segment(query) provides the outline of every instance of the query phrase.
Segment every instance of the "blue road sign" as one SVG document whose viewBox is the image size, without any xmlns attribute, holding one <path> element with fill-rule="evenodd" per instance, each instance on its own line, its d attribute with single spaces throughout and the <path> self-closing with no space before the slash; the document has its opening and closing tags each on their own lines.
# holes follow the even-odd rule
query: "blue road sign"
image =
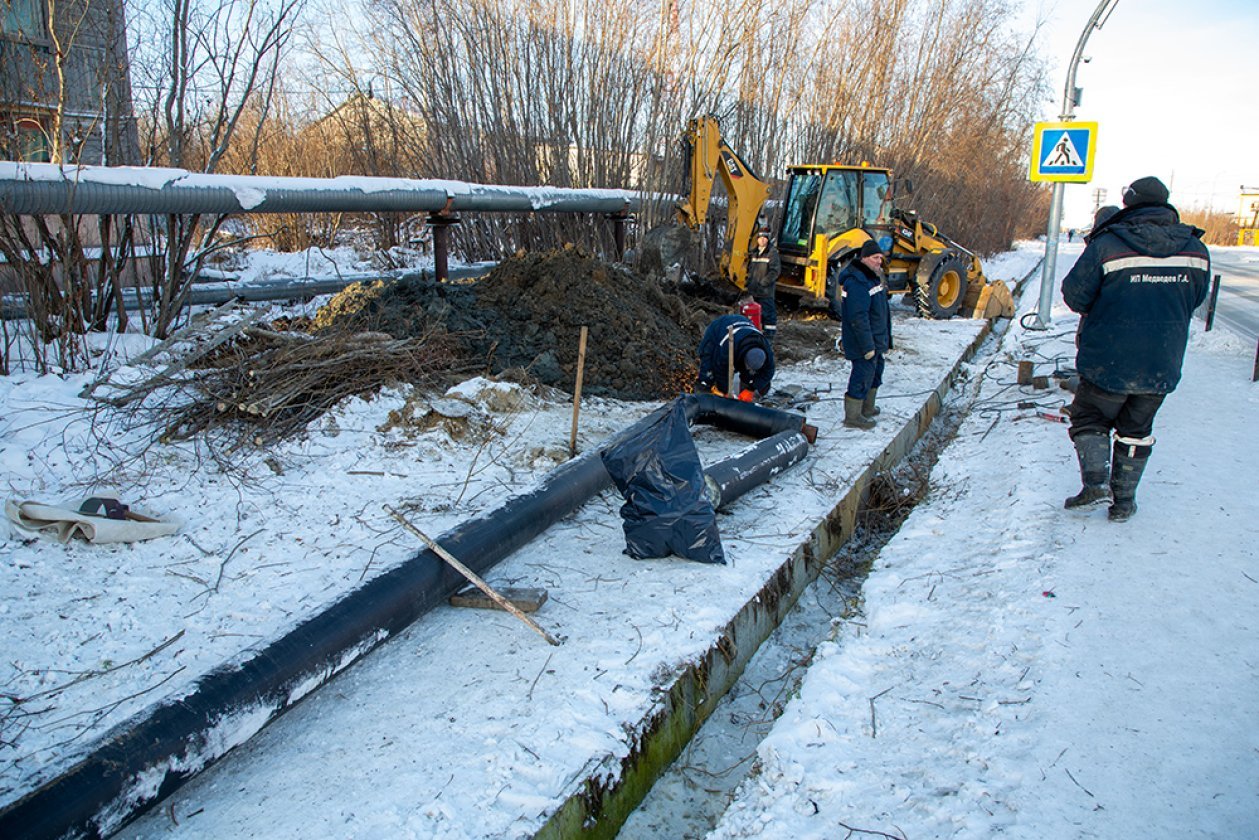
<svg viewBox="0 0 1259 840">
<path fill-rule="evenodd" d="M 1053 123 L 1037 123 L 1035 127 L 1029 179 L 1035 181 L 1087 182 L 1091 179 L 1096 146 L 1097 122 L 1057 122 Z"/>
</svg>

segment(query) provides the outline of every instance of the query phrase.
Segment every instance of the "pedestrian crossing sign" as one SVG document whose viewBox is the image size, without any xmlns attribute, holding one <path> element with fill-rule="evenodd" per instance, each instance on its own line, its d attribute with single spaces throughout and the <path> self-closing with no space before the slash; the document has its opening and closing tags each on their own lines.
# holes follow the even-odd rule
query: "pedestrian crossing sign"
<svg viewBox="0 0 1259 840">
<path fill-rule="evenodd" d="M 1030 181 L 1085 183 L 1091 181 L 1098 129 L 1097 122 L 1043 122 L 1035 124 L 1029 177 Z"/>
</svg>

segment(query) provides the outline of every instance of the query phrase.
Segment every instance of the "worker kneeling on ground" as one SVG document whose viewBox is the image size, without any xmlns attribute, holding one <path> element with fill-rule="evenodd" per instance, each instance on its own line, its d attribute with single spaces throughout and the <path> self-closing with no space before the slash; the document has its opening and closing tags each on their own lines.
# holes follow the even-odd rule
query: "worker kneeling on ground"
<svg viewBox="0 0 1259 840">
<path fill-rule="evenodd" d="M 768 393 L 775 369 L 773 354 L 770 344 L 749 318 L 739 314 L 729 314 L 716 319 L 706 328 L 698 349 L 699 369 L 696 393 L 711 392 L 727 395 L 731 376 L 730 365 L 732 340 L 734 367 L 738 380 L 735 384 L 739 400 L 755 401 Z"/>
<path fill-rule="evenodd" d="M 841 339 L 844 356 L 853 364 L 845 394 L 845 426 L 868 430 L 875 426 L 874 417 L 880 412 L 876 405 L 876 393 L 881 384 L 885 365 L 884 354 L 891 348 L 891 320 L 889 300 L 881 269 L 885 257 L 875 241 L 867 240 L 856 257 L 839 274 L 836 283 L 836 296 L 829 301 L 829 316 L 841 322 Z"/>
</svg>

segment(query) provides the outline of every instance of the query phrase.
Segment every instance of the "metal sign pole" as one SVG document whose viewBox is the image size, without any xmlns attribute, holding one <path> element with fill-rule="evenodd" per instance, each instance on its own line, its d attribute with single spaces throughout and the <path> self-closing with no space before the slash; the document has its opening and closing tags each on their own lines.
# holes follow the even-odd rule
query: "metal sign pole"
<svg viewBox="0 0 1259 840">
<path fill-rule="evenodd" d="M 1038 318 L 1035 323 L 1029 326 L 1035 329 L 1046 330 L 1049 325 L 1053 299 L 1055 278 L 1064 186 L 1063 182 L 1054 182 L 1052 190 L 1052 197 L 1048 225 L 1045 258 L 1043 262 Z"/>
<path fill-rule="evenodd" d="M 1061 181 L 1054 183 L 1047 233 L 1046 253 L 1043 265 L 1038 316 L 1027 328 L 1046 330 L 1050 324 L 1056 274 L 1057 251 L 1061 220 L 1064 185 Z M 1117 5 L 1118 0 L 1101 0 L 1077 42 L 1069 67 L 1064 92 L 1061 121 L 1070 122 L 1074 116 L 1074 107 L 1078 98 L 1078 90 L 1075 85 L 1076 75 L 1086 42 L 1094 29 L 1100 29 L 1104 22 L 1103 15 L 1108 16 L 1107 8 Z"/>
</svg>

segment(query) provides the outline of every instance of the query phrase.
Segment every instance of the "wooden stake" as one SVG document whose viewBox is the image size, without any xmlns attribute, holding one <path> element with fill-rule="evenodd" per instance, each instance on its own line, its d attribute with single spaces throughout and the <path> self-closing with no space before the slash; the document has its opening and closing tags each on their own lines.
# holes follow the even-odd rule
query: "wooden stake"
<svg viewBox="0 0 1259 840">
<path fill-rule="evenodd" d="M 440 557 L 463 575 L 502 608 L 517 617 L 546 640 L 551 645 L 558 646 L 562 644 L 512 603 L 497 593 L 478 575 L 412 524 L 400 513 L 388 505 L 383 505 L 385 509 L 410 532 L 421 540 Z"/>
<path fill-rule="evenodd" d="M 735 366 L 734 331 L 734 327 L 732 324 L 728 329 L 727 339 L 728 343 L 728 387 L 726 392 L 728 396 L 734 396 Z"/>
<path fill-rule="evenodd" d="M 575 456 L 577 452 L 577 435 L 581 393 L 583 383 L 584 363 L 586 351 L 588 330 L 587 326 L 582 326 L 580 331 L 579 348 L 573 403 L 572 428 L 570 438 L 570 457 Z"/>
</svg>

